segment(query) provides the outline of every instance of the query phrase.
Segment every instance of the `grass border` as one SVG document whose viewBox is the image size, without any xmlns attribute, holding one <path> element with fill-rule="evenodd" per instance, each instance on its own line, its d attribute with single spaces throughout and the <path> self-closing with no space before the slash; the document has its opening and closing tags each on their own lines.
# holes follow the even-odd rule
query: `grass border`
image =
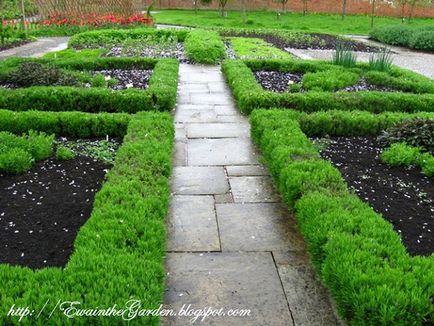
<svg viewBox="0 0 434 326">
<path fill-rule="evenodd" d="M 80 308 L 112 307 L 115 303 L 120 307 L 125 307 L 126 302 L 131 299 L 139 299 L 142 308 L 156 309 L 162 303 L 164 290 L 165 220 L 168 209 L 170 194 L 169 178 L 171 173 L 171 161 L 174 136 L 173 119 L 168 113 L 142 112 L 133 117 L 128 126 L 128 131 L 118 152 L 114 166 L 108 174 L 102 189 L 96 194 L 93 211 L 90 218 L 80 230 L 74 243 L 74 251 L 66 267 L 62 270 L 58 268 L 47 268 L 34 272 L 28 268 L 0 264 L 0 278 L 2 282 L 0 289 L 0 324 L 45 325 L 49 319 L 52 324 L 73 325 L 122 325 L 128 322 L 120 318 L 88 317 L 66 318 L 58 308 L 50 318 L 50 311 L 54 309 L 58 300 L 81 301 Z M 13 305 L 35 309 L 38 313 L 49 299 L 47 305 L 40 317 L 33 316 L 18 323 L 18 318 L 6 317 L 7 313 Z M 159 317 L 138 317 L 128 323 L 132 325 L 159 325 Z"/>
<path fill-rule="evenodd" d="M 330 132 L 329 126 L 322 124 L 323 113 L 310 115 L 293 111 L 281 110 L 255 110 L 250 117 L 252 138 L 259 147 L 285 201 L 295 212 L 300 229 L 308 246 L 312 261 L 323 282 L 337 303 L 339 313 L 352 325 L 420 325 L 434 322 L 434 311 L 432 300 L 434 293 L 434 255 L 427 257 L 410 257 L 393 227 L 370 207 L 349 191 L 339 171 L 328 161 L 321 159 L 318 152 L 302 130 L 303 124 L 313 130 L 312 125 L 316 126 L 317 133 Z M 353 113 L 334 111 L 334 117 L 342 133 L 344 126 L 352 134 L 352 127 L 365 121 L 367 130 L 371 125 L 379 131 L 382 124 L 392 124 L 397 121 L 418 116 L 398 113 L 380 115 L 382 123 L 375 125 L 376 116 L 366 112 L 357 112 L 354 120 L 349 119 Z M 310 119 L 316 122 L 306 123 Z"/>
</svg>

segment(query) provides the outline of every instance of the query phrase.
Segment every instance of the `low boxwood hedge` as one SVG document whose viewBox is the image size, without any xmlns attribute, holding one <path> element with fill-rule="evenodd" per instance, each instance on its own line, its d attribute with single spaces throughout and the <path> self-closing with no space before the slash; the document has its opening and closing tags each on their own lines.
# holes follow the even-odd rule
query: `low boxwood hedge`
<svg viewBox="0 0 434 326">
<path fill-rule="evenodd" d="M 199 30 L 195 30 L 190 32 L 186 38 L 184 45 L 187 56 L 191 60 L 196 63 L 209 64 L 216 64 L 222 60 L 225 57 L 226 53 L 224 44 L 220 36 L 217 32 L 211 31 Z"/>
<path fill-rule="evenodd" d="M 109 308 L 115 305 L 119 308 L 125 308 L 129 300 L 134 299 L 139 300 L 140 308 L 157 309 L 163 300 L 164 286 L 165 225 L 164 220 L 167 214 L 170 194 L 169 179 L 171 172 L 171 157 L 174 134 L 172 117 L 167 113 L 143 112 L 134 116 L 130 122 L 122 145 L 118 151 L 114 166 L 108 174 L 101 190 L 96 194 L 93 211 L 90 218 L 80 230 L 74 244 L 74 251 L 65 269 L 47 268 L 36 271 L 27 268 L 0 264 L 0 324 L 41 325 L 49 324 L 64 325 L 122 325 L 127 323 L 133 325 L 159 325 L 159 318 L 150 316 L 137 316 L 128 322 L 128 312 L 118 317 L 77 317 L 70 319 L 64 315 L 59 306 L 58 301 L 78 301 L 76 308 Z M 19 317 L 8 316 L 8 311 L 12 306 L 19 307 L 28 307 L 36 313 L 19 321 Z"/>
<path fill-rule="evenodd" d="M 359 64 L 357 68 L 349 69 L 354 72 L 358 72 L 362 76 L 371 74 L 371 78 L 375 84 L 386 86 L 390 83 L 413 93 L 368 91 L 352 92 L 336 92 L 312 91 L 301 93 L 277 93 L 264 90 L 254 77 L 252 70 L 275 70 L 297 72 L 321 72 L 331 69 L 342 69 L 333 65 L 329 62 L 319 61 L 287 60 L 225 60 L 221 66 L 234 96 L 241 111 L 248 114 L 255 108 L 267 108 L 280 107 L 309 112 L 332 110 L 363 110 L 375 113 L 388 111 L 409 112 L 425 111 L 429 112 L 434 111 L 434 82 L 423 76 L 394 67 L 390 74 L 376 74 L 374 79 L 366 64 Z"/>
<path fill-rule="evenodd" d="M 0 109 L 17 110 L 15 111 L 35 110 L 50 111 L 54 110 L 65 111 L 104 112 L 124 112 L 131 113 L 154 110 L 165 111 L 171 111 L 175 105 L 177 88 L 179 63 L 174 59 L 163 59 L 159 60 L 142 58 L 119 58 L 77 59 L 72 58 L 63 60 L 37 59 L 37 62 L 49 62 L 61 68 L 73 70 L 93 70 L 119 68 L 123 69 L 140 68 L 147 69 L 154 68 L 147 90 L 133 89 L 115 91 L 105 88 L 88 88 L 53 86 L 38 86 L 14 89 L 0 89 Z M 11 69 L 24 59 L 13 59 L 1 64 L 1 68 Z"/>
<path fill-rule="evenodd" d="M 96 114 L 80 112 L 61 112 L 29 111 L 19 112 L 7 110 L 0 110 L 0 131 L 7 131 L 19 135 L 30 130 L 55 134 L 64 136 L 82 138 L 107 136 L 122 137 L 126 134 L 127 127 L 131 119 L 130 115 L 122 113 L 102 113 Z"/>
<path fill-rule="evenodd" d="M 322 280 L 335 300 L 340 314 L 352 325 L 426 325 L 434 322 L 434 311 L 432 300 L 434 293 L 434 256 L 427 257 L 409 256 L 398 235 L 390 224 L 365 203 L 349 191 L 339 171 L 329 162 L 321 159 L 318 152 L 301 129 L 299 118 L 306 120 L 319 120 L 314 124 L 320 129 L 322 116 L 308 118 L 300 113 L 282 110 L 255 110 L 251 116 L 251 130 L 254 141 L 259 146 L 282 195 L 289 207 L 294 209 L 301 232 L 306 240 L 312 261 Z M 351 134 L 354 122 L 344 127 L 345 119 L 341 119 L 341 126 Z M 334 113 L 338 117 L 348 117 L 346 113 Z M 327 127 L 323 130 L 316 130 L 320 133 L 331 129 Z M 383 122 L 390 116 L 383 115 Z M 394 121 L 396 117 L 392 117 L 390 121 Z"/>
</svg>

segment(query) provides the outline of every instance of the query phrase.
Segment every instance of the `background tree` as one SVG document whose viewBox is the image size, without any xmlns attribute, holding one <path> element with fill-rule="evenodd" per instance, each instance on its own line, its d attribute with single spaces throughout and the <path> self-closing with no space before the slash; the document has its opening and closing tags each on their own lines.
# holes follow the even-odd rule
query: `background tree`
<svg viewBox="0 0 434 326">
<path fill-rule="evenodd" d="M 244 24 L 245 24 L 247 20 L 246 5 L 246 0 L 241 0 L 241 5 L 242 19 Z"/>
<path fill-rule="evenodd" d="M 374 24 L 374 20 L 376 9 L 376 0 L 370 0 L 371 6 L 371 28 L 373 28 Z"/>
<path fill-rule="evenodd" d="M 304 16 L 307 15 L 308 11 L 308 2 L 311 0 L 302 0 L 303 6 L 303 14 Z"/>
<path fill-rule="evenodd" d="M 344 20 L 346 15 L 346 12 L 347 0 L 342 0 L 342 20 Z"/>
<path fill-rule="evenodd" d="M 409 11 L 408 16 L 409 21 L 412 19 L 415 7 L 428 7 L 432 5 L 434 1 L 430 0 L 407 0 L 407 3 L 409 7 Z"/>
<path fill-rule="evenodd" d="M 224 17 L 226 12 L 226 8 L 225 10 L 227 4 L 229 0 L 218 0 L 219 7 L 221 16 Z"/>
</svg>

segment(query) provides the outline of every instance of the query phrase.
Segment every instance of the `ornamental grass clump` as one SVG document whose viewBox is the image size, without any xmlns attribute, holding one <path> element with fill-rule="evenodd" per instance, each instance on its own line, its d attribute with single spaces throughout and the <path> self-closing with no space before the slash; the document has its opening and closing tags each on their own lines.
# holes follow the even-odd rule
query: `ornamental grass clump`
<svg viewBox="0 0 434 326">
<path fill-rule="evenodd" d="M 369 58 L 369 70 L 373 70 L 377 71 L 386 72 L 390 71 L 393 61 L 391 50 L 387 48 L 383 48 L 380 52 L 371 54 Z"/>
<path fill-rule="evenodd" d="M 339 65 L 344 67 L 349 68 L 355 67 L 357 59 L 357 57 L 355 53 L 347 46 L 344 43 L 340 42 L 336 44 L 336 50 L 333 57 L 333 62 L 335 65 Z"/>
</svg>

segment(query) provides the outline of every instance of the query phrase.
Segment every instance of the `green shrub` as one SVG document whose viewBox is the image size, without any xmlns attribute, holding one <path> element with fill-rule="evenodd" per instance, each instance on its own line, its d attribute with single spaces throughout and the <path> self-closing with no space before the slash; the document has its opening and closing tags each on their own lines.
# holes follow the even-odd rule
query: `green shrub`
<svg viewBox="0 0 434 326">
<path fill-rule="evenodd" d="M 390 144 L 400 142 L 404 142 L 409 145 L 422 148 L 430 153 L 434 153 L 434 118 L 422 119 L 418 119 L 406 120 L 396 124 L 383 132 L 379 137 L 380 141 L 386 144 Z"/>
<path fill-rule="evenodd" d="M 54 135 L 50 135 L 48 136 L 44 133 L 40 133 L 30 130 L 27 135 L 24 136 L 27 144 L 27 149 L 32 156 L 36 161 L 39 161 L 47 158 L 51 155 L 53 144 L 54 139 Z"/>
<path fill-rule="evenodd" d="M 317 91 L 327 91 L 332 92 L 356 84 L 360 80 L 359 74 L 349 71 L 342 69 L 333 69 L 314 73 L 306 73 L 303 77 L 303 87 L 308 90 Z"/>
<path fill-rule="evenodd" d="M 434 51 L 434 30 L 432 31 L 421 31 L 414 33 L 410 39 L 409 46 L 410 47 L 414 49 L 425 50 L 429 50 Z"/>
<path fill-rule="evenodd" d="M 333 63 L 336 65 L 342 66 L 347 68 L 351 68 L 356 66 L 356 64 L 357 58 L 355 53 L 348 47 L 343 43 L 337 43 L 335 52 L 333 56 Z"/>
<path fill-rule="evenodd" d="M 225 48 L 224 44 L 220 36 L 217 32 L 211 31 L 198 30 L 194 30 L 189 33 L 185 40 L 184 44 L 187 57 L 191 60 L 196 63 L 209 64 L 216 64 L 222 60 L 226 56 Z"/>
<path fill-rule="evenodd" d="M 255 110 L 250 116 L 252 138 L 259 147 L 286 203 L 295 210 L 298 224 L 305 240 L 312 260 L 317 271 L 336 302 L 339 313 L 352 325 L 421 325 L 434 320 L 434 310 L 432 305 L 434 269 L 434 257 L 410 257 L 393 226 L 355 195 L 350 194 L 338 170 L 318 157 L 318 153 L 300 129 L 297 120 L 306 115 L 295 112 L 280 110 Z"/>
<path fill-rule="evenodd" d="M 398 25 L 393 26 L 385 26 L 373 29 L 370 33 L 370 37 L 374 39 L 387 44 L 403 46 L 421 50 L 427 50 L 434 51 L 434 30 L 432 26 L 418 27 L 413 27 Z"/>
<path fill-rule="evenodd" d="M 30 61 L 30 62 L 21 62 L 16 69 L 11 72 L 4 82 L 14 84 L 20 87 L 43 86 L 54 86 L 58 85 L 67 86 L 74 86 L 78 85 L 78 81 L 64 72 L 54 65 Z"/>
<path fill-rule="evenodd" d="M 396 167 L 397 166 L 408 166 L 416 164 L 420 155 L 420 149 L 416 147 L 409 146 L 403 143 L 394 143 L 387 149 L 382 152 L 380 156 L 382 161 L 388 165 Z"/>
<path fill-rule="evenodd" d="M 76 154 L 70 149 L 64 146 L 58 146 L 56 152 L 56 159 L 59 160 L 69 160 L 75 158 Z"/>
<path fill-rule="evenodd" d="M 0 172 L 5 173 L 3 172 L 14 174 L 19 174 L 23 173 L 31 168 L 33 164 L 34 160 L 29 152 L 21 148 L 12 148 L 5 151 L 0 151 Z"/>
</svg>

